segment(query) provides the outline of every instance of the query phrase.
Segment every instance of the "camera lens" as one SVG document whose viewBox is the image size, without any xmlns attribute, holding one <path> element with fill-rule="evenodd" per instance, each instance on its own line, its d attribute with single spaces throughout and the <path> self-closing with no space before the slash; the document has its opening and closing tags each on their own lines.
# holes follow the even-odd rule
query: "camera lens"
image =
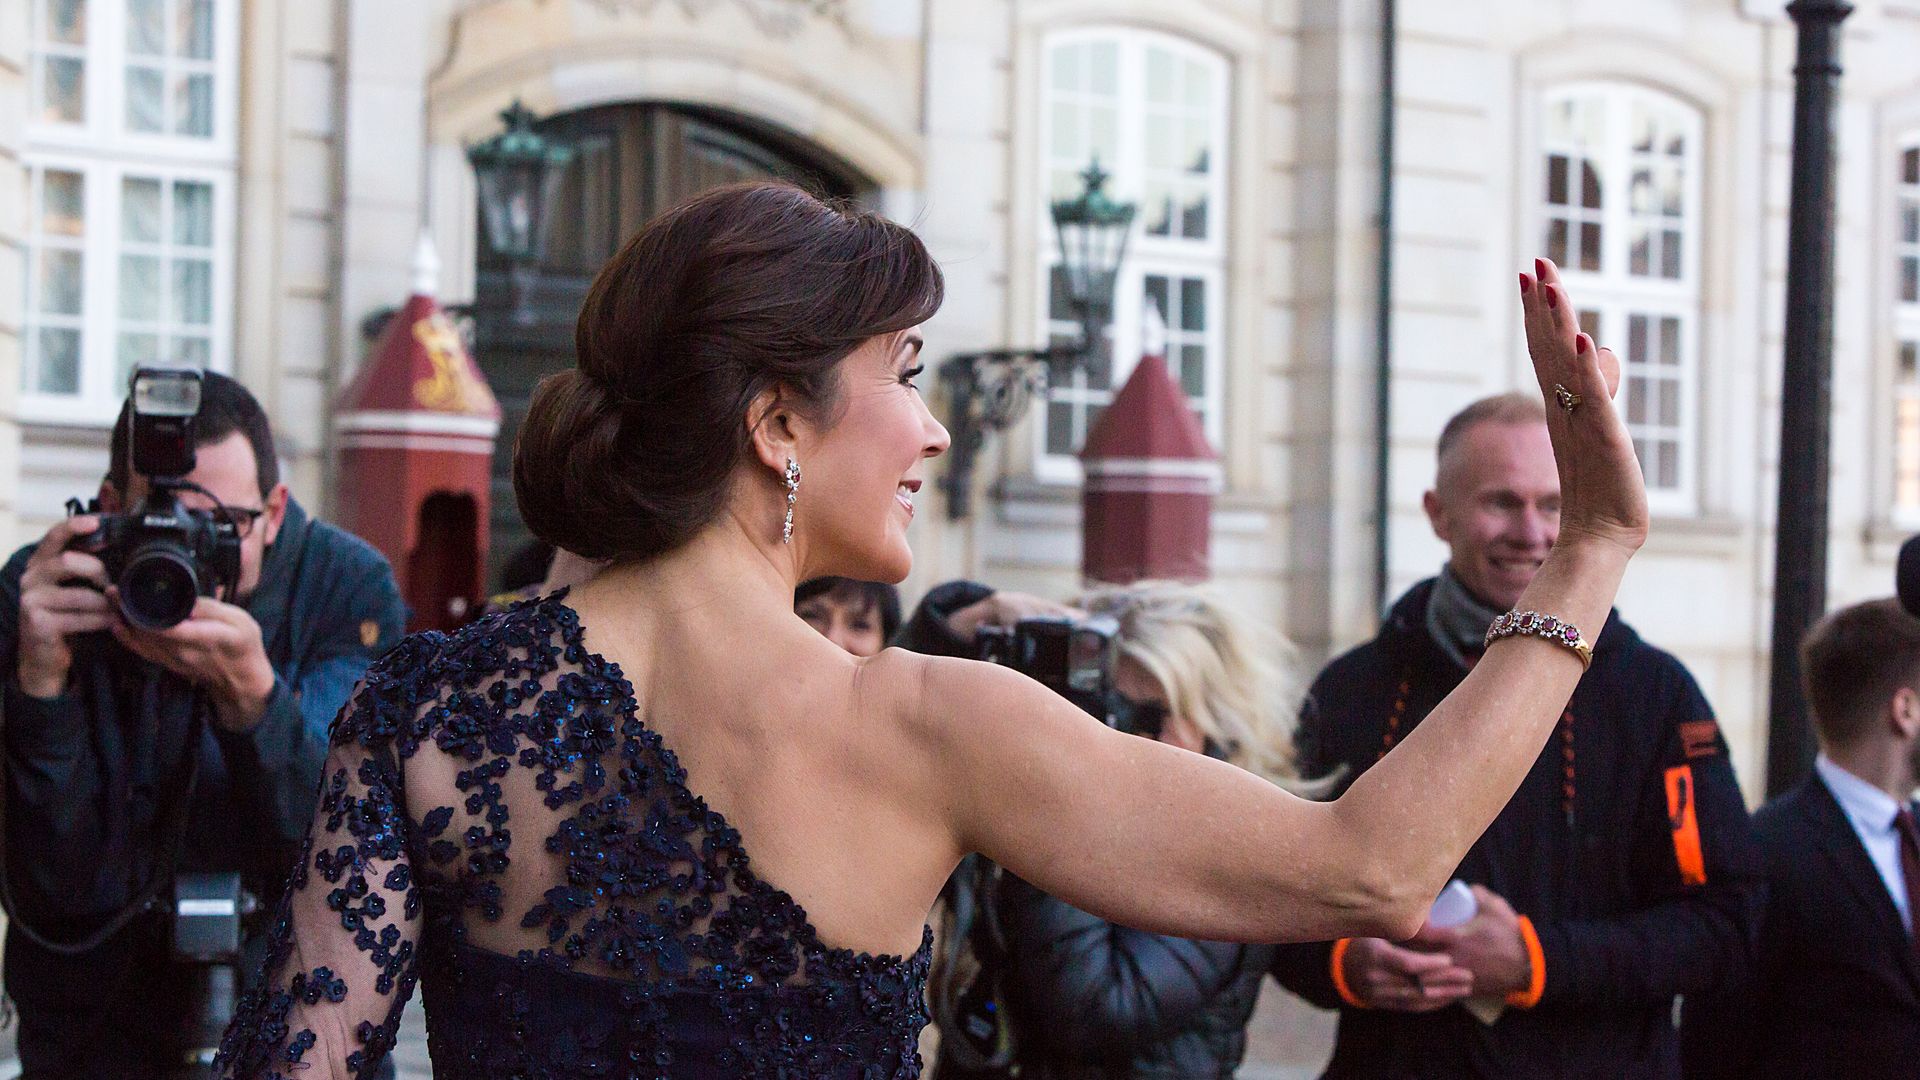
<svg viewBox="0 0 1920 1080">
<path fill-rule="evenodd" d="M 142 629 L 163 630 L 178 624 L 190 615 L 199 595 L 198 580 L 191 559 L 171 546 L 153 545 L 136 551 L 119 578 L 120 602 L 122 612 L 128 623 Z"/>
</svg>

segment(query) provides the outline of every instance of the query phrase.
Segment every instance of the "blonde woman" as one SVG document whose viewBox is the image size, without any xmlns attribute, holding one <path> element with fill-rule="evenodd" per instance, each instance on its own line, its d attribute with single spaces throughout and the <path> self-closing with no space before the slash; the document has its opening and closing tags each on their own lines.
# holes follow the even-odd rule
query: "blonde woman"
<svg viewBox="0 0 1920 1080">
<path fill-rule="evenodd" d="M 971 926 L 969 961 L 995 969 L 987 972 L 1011 1030 L 1003 1062 L 983 1062 L 952 1040 L 935 1080 L 957 1080 L 1005 1074 L 985 1065 L 1018 1062 L 1022 1078 L 1232 1077 L 1245 1052 L 1245 1031 L 1272 948 L 1192 940 L 1129 929 L 1080 910 L 1007 873 L 979 888 L 991 910 Z M 1293 730 L 1306 685 L 1294 649 L 1284 637 L 1235 611 L 1212 589 L 1168 582 L 1151 582 L 1094 591 L 1065 609 L 1021 594 L 981 595 L 982 587 L 956 583 L 931 594 L 932 609 L 966 603 L 945 620 L 954 637 L 982 621 L 1007 622 L 1038 613 L 1107 617 L 1116 623 L 1113 722 L 1125 732 L 1228 762 L 1299 793 L 1303 786 L 1294 767 Z M 1143 801 L 1174 794 L 1141 792 Z"/>
</svg>

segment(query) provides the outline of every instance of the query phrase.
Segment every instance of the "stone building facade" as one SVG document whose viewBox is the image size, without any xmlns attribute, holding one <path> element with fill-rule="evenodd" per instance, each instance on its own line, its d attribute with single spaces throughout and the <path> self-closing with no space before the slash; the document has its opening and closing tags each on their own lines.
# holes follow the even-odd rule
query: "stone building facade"
<svg viewBox="0 0 1920 1080">
<path fill-rule="evenodd" d="M 1434 570 L 1444 555 L 1419 511 L 1440 423 L 1472 397 L 1528 383 L 1512 272 L 1549 248 L 1569 267 L 1572 291 L 1631 365 L 1629 401 L 1659 508 L 1654 537 L 1621 599 L 1627 617 L 1691 664 L 1721 712 L 1751 792 L 1762 774 L 1794 31 L 1775 3 L 1758 0 L 1398 0 L 1395 93 L 1384 96 L 1379 0 L 185 0 L 0 0 L 0 371 L 0 533 L 25 542 L 97 482 L 125 364 L 147 357 L 211 364 L 242 377 L 272 411 L 297 496 L 330 507 L 331 401 L 364 355 L 366 317 L 405 299 L 415 238 L 424 225 L 444 258 L 443 300 L 487 304 L 488 259 L 464 147 L 499 131 L 498 112 L 519 99 L 602 163 L 573 183 L 563 226 L 574 257 L 549 300 L 562 310 L 584 262 L 659 197 L 713 178 L 799 168 L 918 228 L 947 269 L 950 300 L 927 330 L 930 354 L 1041 343 L 1066 327 L 1048 298 L 1053 248 L 1045 207 L 1096 153 L 1141 212 L 1117 295 L 1110 360 L 1051 394 L 1018 428 L 988 443 L 972 518 L 950 523 L 930 490 L 917 526 L 919 559 L 908 593 L 957 574 L 1047 593 L 1073 589 L 1080 552 L 1076 443 L 1136 355 L 1145 305 L 1162 309 L 1177 371 L 1225 465 L 1213 528 L 1216 578 L 1319 657 L 1373 629 L 1381 599 L 1375 493 L 1386 477 L 1386 582 L 1394 592 Z M 1889 592 L 1896 542 L 1920 523 L 1920 45 L 1920 2 L 1863 0 L 1847 25 L 1840 156 L 1833 562 L 1836 601 Z M 1377 439 L 1383 184 L 1393 207 L 1385 468 Z M 520 342 L 507 383 L 567 359 L 550 333 Z M 1391 101 L 1392 158 L 1380 134 Z"/>
</svg>

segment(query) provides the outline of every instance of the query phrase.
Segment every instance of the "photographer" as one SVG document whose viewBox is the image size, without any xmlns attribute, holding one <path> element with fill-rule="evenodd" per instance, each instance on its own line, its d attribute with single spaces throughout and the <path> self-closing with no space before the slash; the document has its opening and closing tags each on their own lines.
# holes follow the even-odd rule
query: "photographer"
<svg viewBox="0 0 1920 1080">
<path fill-rule="evenodd" d="M 358 538 L 309 518 L 280 481 L 272 434 L 258 402 L 233 379 L 209 372 L 199 376 L 197 410 L 172 420 L 182 442 L 175 457 L 192 463 L 176 493 L 190 527 L 238 541 L 233 586 L 193 599 L 181 622 L 161 630 L 133 626 L 108 567 L 125 553 L 97 549 L 113 515 L 144 506 L 156 483 L 144 470 L 154 434 L 129 398 L 116 423 L 97 512 L 72 516 L 13 557 L 0 574 L 0 677 L 6 748 L 6 876 L 13 905 L 6 942 L 5 983 L 20 1015 L 18 1046 L 26 1080 L 72 1077 L 142 1078 L 175 1075 L 205 1024 L 205 973 L 176 961 L 170 923 L 172 873 L 231 871 L 270 912 L 313 810 L 330 722 L 371 660 L 402 634 L 405 614 L 386 560 Z M 85 952 L 69 953 L 141 906 L 148 910 Z M 131 589 L 165 584 L 124 576 Z M 116 526 L 147 526 L 145 514 Z"/>
<path fill-rule="evenodd" d="M 1000 873 L 987 889 L 991 914 L 971 928 L 973 963 L 982 966 L 1010 1021 L 1011 1059 L 1023 1079 L 1232 1077 L 1245 1052 L 1245 1031 L 1272 948 L 1190 940 L 1121 927 L 1045 894 L 1010 874 Z M 1274 661 L 1290 651 L 1275 634 L 1270 642 L 1199 589 L 1174 584 L 1142 584 L 1091 594 L 1076 614 L 1113 621 L 1115 656 L 1111 674 L 1111 722 L 1134 734 L 1231 762 L 1277 782 L 1292 782 L 1291 726 L 1299 690 L 1288 668 Z M 988 593 L 976 586 L 957 585 L 935 590 L 899 642 L 954 649 L 985 625 L 1015 625 L 1023 618 L 1073 612 L 1031 597 Z M 949 1051 L 936 1075 L 941 1080 L 994 1074 Z M 943 1050 L 968 1041 L 943 1032 Z"/>
</svg>

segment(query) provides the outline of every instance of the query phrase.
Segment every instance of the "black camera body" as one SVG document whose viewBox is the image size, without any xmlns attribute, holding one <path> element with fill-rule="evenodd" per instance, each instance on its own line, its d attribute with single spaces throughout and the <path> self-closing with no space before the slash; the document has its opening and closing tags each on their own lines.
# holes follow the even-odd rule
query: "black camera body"
<svg viewBox="0 0 1920 1080">
<path fill-rule="evenodd" d="M 236 524 L 220 511 L 190 508 L 179 499 L 180 491 L 195 489 L 185 478 L 195 467 L 194 423 L 200 403 L 200 372 L 192 370 L 141 367 L 132 376 L 131 467 L 148 481 L 149 492 L 138 506 L 125 513 L 102 513 L 97 500 L 69 500 L 69 512 L 97 514 L 101 523 L 93 533 L 77 538 L 70 547 L 99 556 L 118 589 L 122 614 L 130 625 L 147 630 L 165 630 L 188 618 L 199 596 L 216 596 L 223 588 L 230 597 L 239 583 L 241 544 Z"/>
<path fill-rule="evenodd" d="M 977 658 L 1019 671 L 1050 688 L 1103 723 L 1113 723 L 1113 673 L 1118 625 L 1112 618 L 1037 617 L 1021 619 L 1012 627 L 981 625 L 976 641 Z"/>
</svg>

